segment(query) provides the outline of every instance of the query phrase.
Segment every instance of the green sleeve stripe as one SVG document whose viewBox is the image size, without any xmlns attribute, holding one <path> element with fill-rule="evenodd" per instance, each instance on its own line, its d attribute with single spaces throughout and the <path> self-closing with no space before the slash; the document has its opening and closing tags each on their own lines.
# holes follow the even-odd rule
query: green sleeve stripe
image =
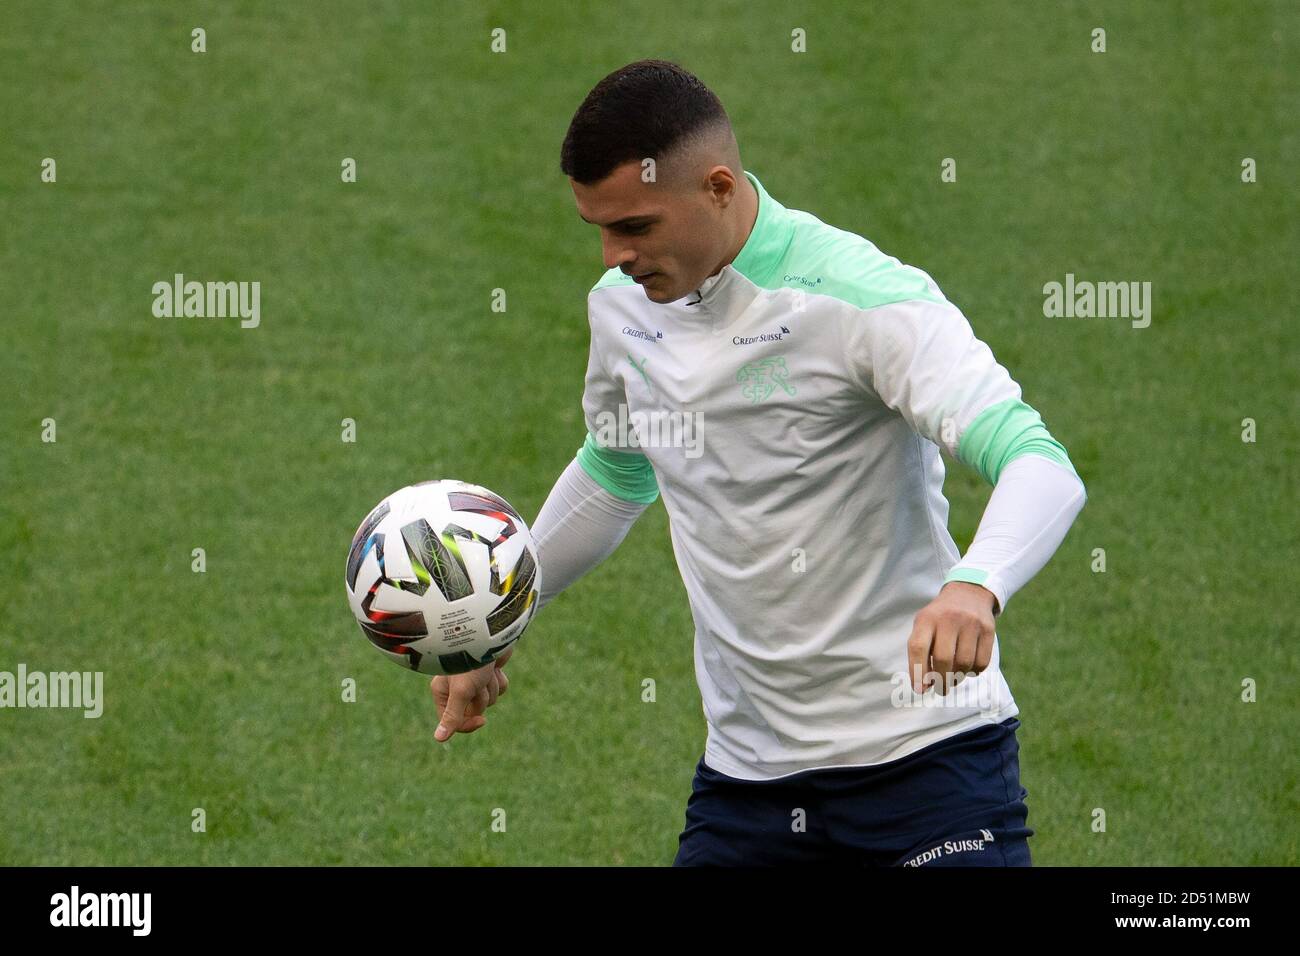
<svg viewBox="0 0 1300 956">
<path fill-rule="evenodd" d="M 957 458 L 977 470 L 989 484 L 996 485 L 999 475 L 1009 462 L 1025 454 L 1037 454 L 1066 467 L 1078 477 L 1065 449 L 1047 430 L 1038 412 L 1019 399 L 1009 399 L 984 409 L 961 435 L 957 449 Z"/>
<path fill-rule="evenodd" d="M 630 501 L 646 504 L 654 502 L 659 497 L 659 490 L 653 469 L 645 455 L 640 453 L 618 451 L 598 446 L 589 432 L 582 447 L 577 451 L 577 460 L 586 473 L 611 494 Z"/>
<path fill-rule="evenodd" d="M 963 567 L 959 565 L 952 568 L 944 578 L 944 584 L 955 581 L 969 583 L 985 587 L 994 596 L 994 602 L 992 612 L 996 618 L 1001 614 L 1002 609 L 1000 597 L 986 585 L 989 575 L 987 571 L 967 567 Z"/>
<path fill-rule="evenodd" d="M 970 583 L 982 586 L 988 577 L 988 571 L 957 566 L 950 570 L 944 579 L 945 583 L 955 581 Z"/>
</svg>

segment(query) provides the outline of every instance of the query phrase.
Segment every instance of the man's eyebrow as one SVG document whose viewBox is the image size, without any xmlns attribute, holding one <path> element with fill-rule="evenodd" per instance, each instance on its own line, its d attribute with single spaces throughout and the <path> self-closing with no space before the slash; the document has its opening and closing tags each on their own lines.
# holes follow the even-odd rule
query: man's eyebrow
<svg viewBox="0 0 1300 956">
<path fill-rule="evenodd" d="M 614 228 L 642 223 L 650 223 L 658 221 L 660 216 L 652 214 L 642 214 L 623 218 L 607 225 L 610 228 Z M 589 224 L 596 224 L 589 220 L 579 212 L 580 219 Z"/>
</svg>

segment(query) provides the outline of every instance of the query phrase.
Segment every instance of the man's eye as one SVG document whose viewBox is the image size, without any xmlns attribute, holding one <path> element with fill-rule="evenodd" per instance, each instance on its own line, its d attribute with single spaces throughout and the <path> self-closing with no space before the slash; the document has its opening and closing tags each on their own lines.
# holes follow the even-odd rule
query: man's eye
<svg viewBox="0 0 1300 956">
<path fill-rule="evenodd" d="M 624 227 L 625 234 L 634 235 L 638 235 L 643 234 L 648 231 L 649 227 L 648 225 L 640 225 L 636 226 Z"/>
</svg>

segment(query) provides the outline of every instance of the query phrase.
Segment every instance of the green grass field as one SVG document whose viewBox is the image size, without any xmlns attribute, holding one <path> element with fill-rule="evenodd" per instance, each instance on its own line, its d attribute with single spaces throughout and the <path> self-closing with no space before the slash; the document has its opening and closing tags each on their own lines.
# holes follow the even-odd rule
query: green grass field
<svg viewBox="0 0 1300 956">
<path fill-rule="evenodd" d="M 499 490 L 531 519 L 581 442 L 587 291 L 603 271 L 597 230 L 580 222 L 557 153 L 572 112 L 604 74 L 642 56 L 677 60 L 717 91 L 735 123 L 745 163 L 779 201 L 852 231 L 929 272 L 1020 383 L 1085 478 L 1090 501 L 1055 558 L 1000 618 L 1003 668 L 1021 709 L 1021 762 L 1038 865 L 1300 864 L 1295 728 L 1300 678 L 1296 641 L 1298 331 L 1296 289 L 1300 10 L 1294 3 L 822 3 L 656 3 L 651 11 L 606 3 L 156 3 L 60 5 L 10 0 L 0 12 L 0 376 L 10 396 L 0 408 L 0 669 L 104 671 L 105 713 L 0 709 L 0 864 L 668 864 L 706 732 L 691 659 L 693 628 L 658 501 L 616 554 L 537 617 L 510 664 L 511 687 L 481 731 L 437 745 L 427 680 L 386 663 L 361 637 L 343 597 L 343 567 L 354 527 L 383 495 L 418 480 L 455 476 Z M 261 322 L 153 317 L 151 285 L 179 272 L 196 279 L 261 281 Z M 1044 318 L 1042 285 L 1065 277 L 1153 282 L 1153 321 Z M 947 485 L 957 543 L 968 545 L 989 492 L 972 470 L 951 465 Z M 357 183 L 340 182 L 342 158 L 357 159 Z M 957 183 L 939 181 L 944 157 L 957 159 Z M 1107 29 L 1107 52 L 1090 52 L 1092 28 Z M 806 30 L 808 53 L 791 53 L 791 29 Z M 493 28 L 507 30 L 507 53 L 489 51 Z M 191 53 L 192 28 L 206 29 L 207 53 Z M 1258 162 L 1258 183 L 1240 181 L 1244 157 Z M 658 703 L 640 702 L 645 677 L 657 680 Z M 57 160 L 57 183 L 40 181 L 45 157 Z M 357 442 L 340 441 L 342 419 L 356 420 Z M 191 572 L 191 549 L 202 547 L 207 573 Z M 1241 701 L 1243 679 L 1257 681 L 1257 703 Z M 1092 833 L 1093 808 L 1106 810 L 1107 832 Z M 494 808 L 507 811 L 507 832 L 491 832 Z M 496 287 L 508 293 L 507 313 L 490 310 Z M 357 680 L 358 701 L 340 700 L 346 677 Z M 1093 549 L 1106 549 L 1106 573 L 1091 571 Z M 42 442 L 43 419 L 56 420 L 57 443 Z M 1242 419 L 1256 420 L 1257 441 L 1242 442 Z"/>
</svg>

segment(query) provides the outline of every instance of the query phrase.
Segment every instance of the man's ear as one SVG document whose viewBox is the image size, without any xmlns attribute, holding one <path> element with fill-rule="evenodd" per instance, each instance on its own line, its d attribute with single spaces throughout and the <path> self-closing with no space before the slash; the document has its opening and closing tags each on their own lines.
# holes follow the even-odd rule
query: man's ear
<svg viewBox="0 0 1300 956">
<path fill-rule="evenodd" d="M 739 185 L 728 167 L 719 165 L 710 170 L 707 181 L 710 193 L 719 209 L 724 208 L 736 199 Z"/>
</svg>

